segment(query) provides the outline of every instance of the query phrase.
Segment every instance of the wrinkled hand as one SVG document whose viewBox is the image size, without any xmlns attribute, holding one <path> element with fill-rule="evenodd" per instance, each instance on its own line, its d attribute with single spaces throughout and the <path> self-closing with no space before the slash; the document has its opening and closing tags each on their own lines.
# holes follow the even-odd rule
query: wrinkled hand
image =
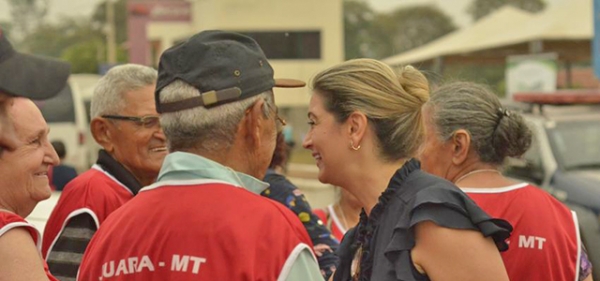
<svg viewBox="0 0 600 281">
<path fill-rule="evenodd" d="M 321 257 L 326 251 L 331 252 L 333 252 L 331 248 L 328 245 L 324 244 L 317 244 L 319 245 L 315 245 L 313 249 L 314 249 L 315 254 L 317 257 Z"/>
</svg>

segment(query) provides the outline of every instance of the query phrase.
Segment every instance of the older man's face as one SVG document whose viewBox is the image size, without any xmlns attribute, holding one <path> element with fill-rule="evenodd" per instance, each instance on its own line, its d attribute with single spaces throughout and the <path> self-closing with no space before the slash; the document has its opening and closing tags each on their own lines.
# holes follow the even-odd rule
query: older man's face
<svg viewBox="0 0 600 281">
<path fill-rule="evenodd" d="M 50 165 L 57 165 L 59 160 L 55 151 L 48 139 L 48 127 L 41 113 L 37 107 L 31 100 L 23 98 L 14 98 L 7 109 L 10 121 L 14 125 L 17 143 L 15 148 L 2 154 L 0 165 L 0 177 L 3 181 L 0 187 L 0 197 L 5 205 L 13 211 L 22 216 L 28 215 L 39 201 L 46 199 L 51 195 L 47 173 Z"/>
<path fill-rule="evenodd" d="M 157 118 L 152 122 L 142 123 L 126 120 L 112 120 L 109 123 L 109 133 L 111 134 L 112 148 L 108 151 L 116 160 L 122 164 L 144 185 L 152 183 L 158 175 L 163 160 L 167 153 L 166 140 Z M 125 102 L 125 106 L 123 111 L 118 114 L 122 116 L 141 117 L 147 116 L 158 117 L 155 107 L 154 92 L 156 86 L 152 85 L 129 92 L 124 95 Z"/>
<path fill-rule="evenodd" d="M 2 154 L 5 150 L 12 150 L 16 148 L 17 142 L 16 134 L 15 134 L 13 126 L 10 121 L 7 115 L 7 108 L 12 104 L 13 100 L 9 95 L 0 92 L 0 162 Z"/>
</svg>

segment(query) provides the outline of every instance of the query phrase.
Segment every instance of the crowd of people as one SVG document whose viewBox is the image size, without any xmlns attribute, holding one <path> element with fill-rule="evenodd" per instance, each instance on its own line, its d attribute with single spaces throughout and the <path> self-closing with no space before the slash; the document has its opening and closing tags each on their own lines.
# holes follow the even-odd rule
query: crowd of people
<svg viewBox="0 0 600 281">
<path fill-rule="evenodd" d="M 243 34 L 213 30 L 201 32 L 162 53 L 158 70 L 130 63 L 112 68 L 99 82 L 92 97 L 90 131 L 101 148 L 95 165 L 66 184 L 42 235 L 25 220 L 37 203 L 51 196 L 49 174 L 56 174 L 59 157 L 48 139 L 48 126 L 32 99 L 46 99 L 58 93 L 66 83 L 70 68 L 65 63 L 16 52 L 0 30 L 0 273 L 0 280 L 363 280 L 592 280 L 591 266 L 579 234 L 576 216 L 563 204 L 539 188 L 504 177 L 500 169 L 505 158 L 522 156 L 531 144 L 531 133 L 519 114 L 504 109 L 493 92 L 481 85 L 467 82 L 451 83 L 432 89 L 422 72 L 408 65 L 397 71 L 374 59 L 352 59 L 316 73 L 309 86 L 312 93 L 307 114 L 310 128 L 301 144 L 315 157 L 320 182 L 338 186 L 336 201 L 324 209 L 314 211 L 300 190 L 283 173 L 289 154 L 281 131 L 286 122 L 279 116 L 273 92 L 306 85 L 295 79 L 274 79 L 274 71 L 257 42 Z M 537 247 L 522 247 L 521 239 L 537 241 Z"/>
</svg>

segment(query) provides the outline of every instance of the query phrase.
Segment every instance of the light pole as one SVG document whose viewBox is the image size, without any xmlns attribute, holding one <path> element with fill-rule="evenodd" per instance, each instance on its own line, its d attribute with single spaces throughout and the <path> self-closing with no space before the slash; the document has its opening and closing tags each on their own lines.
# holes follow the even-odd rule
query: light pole
<svg viewBox="0 0 600 281">
<path fill-rule="evenodd" d="M 114 4 L 113 0 L 106 0 L 106 25 L 107 47 L 107 62 L 111 65 L 116 64 L 116 38 L 115 25 Z"/>
</svg>

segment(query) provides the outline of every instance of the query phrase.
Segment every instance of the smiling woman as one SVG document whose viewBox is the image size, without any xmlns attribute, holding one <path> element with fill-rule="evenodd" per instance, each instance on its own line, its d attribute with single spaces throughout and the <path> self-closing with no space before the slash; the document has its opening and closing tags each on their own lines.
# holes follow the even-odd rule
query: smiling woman
<svg viewBox="0 0 600 281">
<path fill-rule="evenodd" d="M 12 179 L 3 183 L 0 192 L 0 207 L 7 209 L 23 217 L 28 216 L 37 203 L 50 197 L 51 193 L 47 175 L 49 166 L 58 164 L 58 157 L 48 139 L 48 127 L 37 107 L 30 100 L 18 98 L 14 100 L 14 104 L 9 107 L 8 113 L 14 125 L 20 145 L 15 150 L 4 152 L 0 166 L 0 179 Z"/>
<path fill-rule="evenodd" d="M 429 98 L 427 79 L 413 67 L 402 68 L 399 75 L 384 63 L 369 59 L 359 59 L 346 62 L 318 73 L 312 82 L 313 94 L 309 106 L 309 123 L 311 127 L 303 143 L 304 147 L 311 150 L 319 169 L 319 180 L 344 188 L 358 199 L 363 210 L 358 225 L 346 233 L 339 250 L 341 260 L 333 280 L 337 281 L 360 280 L 481 280 L 504 281 L 508 279 L 498 250 L 507 250 L 507 245 L 504 241 L 510 234 L 511 227 L 507 222 L 490 218 L 451 183 L 423 172 L 414 157 L 423 139 L 424 127 L 421 108 Z"/>
<path fill-rule="evenodd" d="M 17 139 L 17 144 L 15 149 L 4 151 L 0 158 L 0 179 L 4 180 L 0 186 L 0 272 L 3 272 L 1 280 L 48 280 L 43 270 L 43 260 L 39 258 L 39 254 L 34 243 L 39 238 L 39 234 L 34 227 L 23 219 L 31 213 L 37 203 L 50 197 L 51 193 L 48 176 L 49 166 L 58 164 L 58 157 L 48 139 L 48 127 L 41 113 L 31 100 L 16 97 L 8 108 L 8 114 L 14 126 Z"/>
</svg>

